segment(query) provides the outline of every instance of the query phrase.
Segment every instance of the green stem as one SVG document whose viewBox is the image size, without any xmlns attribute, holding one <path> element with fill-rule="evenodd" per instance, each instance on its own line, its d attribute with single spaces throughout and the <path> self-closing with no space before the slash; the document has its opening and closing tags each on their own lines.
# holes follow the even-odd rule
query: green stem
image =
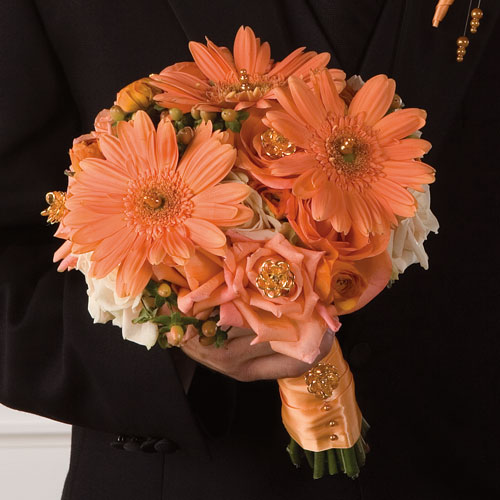
<svg viewBox="0 0 500 500">
<path fill-rule="evenodd" d="M 363 418 L 362 417 L 361 434 L 364 438 L 370 429 L 370 426 L 367 421 Z"/>
<path fill-rule="evenodd" d="M 325 453 L 323 452 L 314 452 L 314 462 L 313 475 L 313 479 L 318 479 L 322 478 L 324 474 L 325 464 Z"/>
<path fill-rule="evenodd" d="M 355 452 L 354 447 L 349 448 L 341 450 L 341 454 L 346 475 L 351 478 L 357 478 L 359 475 L 360 469 L 357 461 Z"/>
<path fill-rule="evenodd" d="M 341 451 L 343 450 L 339 449 L 334 449 L 336 460 L 341 471 L 345 473 L 345 468 L 343 459 Z"/>
<path fill-rule="evenodd" d="M 308 450 L 304 450 L 305 455 L 309 465 L 313 470 L 314 468 L 314 461 L 313 452 Z"/>
<path fill-rule="evenodd" d="M 334 475 L 338 473 L 338 467 L 334 451 L 333 449 L 328 449 L 327 452 L 328 467 L 329 473 L 330 475 Z"/>
<path fill-rule="evenodd" d="M 298 468 L 300 466 L 301 460 L 301 453 L 300 455 L 301 448 L 299 444 L 292 438 L 287 448 L 287 450 L 290 456 L 290 458 L 294 466 Z"/>
<path fill-rule="evenodd" d="M 356 443 L 354 447 L 357 461 L 360 467 L 365 465 L 366 459 L 366 454 L 364 448 L 363 439 L 361 436 Z"/>
</svg>

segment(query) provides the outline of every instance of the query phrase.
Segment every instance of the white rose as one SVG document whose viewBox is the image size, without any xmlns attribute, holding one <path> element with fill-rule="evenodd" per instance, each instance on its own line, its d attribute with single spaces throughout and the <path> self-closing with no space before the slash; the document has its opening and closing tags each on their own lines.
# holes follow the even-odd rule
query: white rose
<svg viewBox="0 0 500 500">
<path fill-rule="evenodd" d="M 244 204 L 253 210 L 254 216 L 251 220 L 237 227 L 232 229 L 237 232 L 241 233 L 250 238 L 255 239 L 265 239 L 272 238 L 276 233 L 281 231 L 282 223 L 273 216 L 267 212 L 267 208 L 264 201 L 258 192 L 251 188 L 250 195 L 245 199 Z M 249 178 L 244 172 L 232 171 L 226 176 L 225 181 L 235 182 L 248 184 Z"/>
<path fill-rule="evenodd" d="M 93 278 L 88 275 L 91 263 L 90 259 L 91 253 L 79 255 L 76 268 L 84 274 L 88 288 L 87 293 L 89 297 L 88 310 L 95 323 L 106 323 L 111 320 L 113 325 L 121 327 L 123 338 L 145 346 L 149 349 L 156 343 L 158 335 L 158 329 L 155 324 L 148 322 L 140 324 L 135 324 L 131 321 L 138 316 L 142 308 L 141 295 L 133 297 L 119 297 L 116 292 L 116 281 L 117 269 L 102 279 Z"/>
<path fill-rule="evenodd" d="M 410 265 L 418 262 L 424 269 L 428 270 L 428 257 L 423 246 L 424 242 L 431 231 L 437 234 L 439 226 L 437 219 L 430 210 L 430 189 L 426 184 L 424 193 L 415 191 L 410 189 L 418 204 L 418 208 L 414 217 L 403 219 L 395 230 L 392 230 L 389 244 L 387 250 L 392 259 L 393 267 L 393 278 L 397 279 L 398 275 L 404 272 L 406 268 Z"/>
</svg>

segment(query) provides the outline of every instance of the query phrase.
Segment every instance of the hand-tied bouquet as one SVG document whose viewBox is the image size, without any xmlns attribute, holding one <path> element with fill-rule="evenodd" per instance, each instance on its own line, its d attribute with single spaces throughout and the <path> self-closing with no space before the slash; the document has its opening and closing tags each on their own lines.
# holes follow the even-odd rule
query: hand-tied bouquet
<svg viewBox="0 0 500 500">
<path fill-rule="evenodd" d="M 358 76 L 346 81 L 342 70 L 327 68 L 331 55 L 297 49 L 277 64 L 271 59 L 269 43 L 262 43 L 247 26 L 239 28 L 232 52 L 211 42 L 188 44 L 195 62 L 180 62 L 132 83 L 119 92 L 114 106 L 97 114 L 94 131 L 73 141 L 67 191 L 47 193 L 48 208 L 43 213 L 51 223 L 60 223 L 55 236 L 66 240 L 56 253 L 60 271 L 76 268 L 86 276 L 90 313 L 97 323 L 111 321 L 122 328 L 124 338 L 151 347 L 157 342 L 162 348 L 181 345 L 197 335 L 202 344 L 222 346 L 231 327 L 250 327 L 255 333 L 254 343 L 269 342 L 273 350 L 312 364 L 317 357 L 324 334 L 340 328 L 338 316 L 359 310 L 415 261 L 427 269 L 427 256 L 422 245 L 430 230 L 437 232 L 437 222 L 431 212 L 428 185 L 434 181 L 434 169 L 420 160 L 432 145 L 419 137 L 427 116 L 423 110 L 404 107 L 392 80 L 380 74 L 363 83 Z M 355 478 L 365 460 L 364 421 L 355 400 L 352 375 L 335 339 L 330 354 L 302 377 L 279 380 L 283 421 L 292 439 L 287 450 L 297 467 L 303 454 L 314 470 L 314 478 L 342 471 Z"/>
</svg>

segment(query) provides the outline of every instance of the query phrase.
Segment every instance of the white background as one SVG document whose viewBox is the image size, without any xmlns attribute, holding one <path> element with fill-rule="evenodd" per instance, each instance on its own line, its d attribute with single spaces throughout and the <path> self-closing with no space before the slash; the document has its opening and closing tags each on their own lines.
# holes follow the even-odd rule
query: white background
<svg viewBox="0 0 500 500">
<path fill-rule="evenodd" d="M 70 426 L 29 414 L 10 409 L 0 404 L 0 500 L 60 500 L 64 482 L 69 464 L 71 430 Z"/>
</svg>

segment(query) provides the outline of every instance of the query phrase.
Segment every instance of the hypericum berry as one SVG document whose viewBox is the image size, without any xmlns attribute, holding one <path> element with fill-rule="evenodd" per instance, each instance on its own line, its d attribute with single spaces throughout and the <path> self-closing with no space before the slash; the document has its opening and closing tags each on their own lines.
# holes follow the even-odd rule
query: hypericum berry
<svg viewBox="0 0 500 500">
<path fill-rule="evenodd" d="M 214 344 L 216 339 L 215 336 L 210 337 L 204 336 L 200 336 L 199 339 L 200 344 L 204 346 L 208 346 Z"/>
<path fill-rule="evenodd" d="M 118 105 L 114 105 L 109 109 L 111 119 L 116 122 L 124 120 L 126 115 L 125 111 L 119 106 Z"/>
<path fill-rule="evenodd" d="M 177 121 L 182 119 L 183 117 L 183 111 L 178 108 L 170 108 L 169 110 L 169 114 L 172 119 L 172 120 Z"/>
<path fill-rule="evenodd" d="M 224 109 L 221 114 L 222 118 L 225 122 L 229 122 L 236 121 L 238 116 L 237 112 L 233 109 Z"/>
<path fill-rule="evenodd" d="M 182 326 L 178 325 L 173 325 L 170 330 L 167 334 L 167 338 L 170 345 L 176 346 L 180 345 L 184 335 L 184 330 Z"/>
<path fill-rule="evenodd" d="M 211 320 L 210 320 L 203 322 L 202 326 L 201 331 L 202 329 L 202 334 L 207 337 L 211 337 L 215 336 L 217 328 L 216 322 Z"/>
<path fill-rule="evenodd" d="M 171 295 L 172 291 L 172 290 L 169 284 L 165 283 L 163 283 L 158 286 L 157 293 L 160 296 L 164 298 L 168 298 Z"/>
<path fill-rule="evenodd" d="M 202 120 L 206 122 L 210 120 L 210 121 L 214 121 L 216 118 L 218 113 L 205 111 L 200 111 L 200 116 Z"/>
</svg>

